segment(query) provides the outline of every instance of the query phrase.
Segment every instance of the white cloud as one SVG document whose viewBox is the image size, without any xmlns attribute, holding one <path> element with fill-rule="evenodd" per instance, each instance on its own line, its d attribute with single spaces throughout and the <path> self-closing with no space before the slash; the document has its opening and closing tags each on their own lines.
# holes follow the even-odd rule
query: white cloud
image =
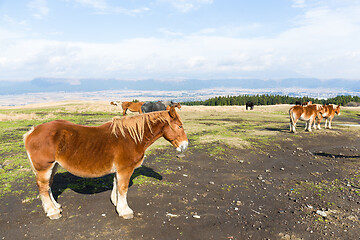
<svg viewBox="0 0 360 240">
<path fill-rule="evenodd" d="M 163 36 L 170 37 L 178 37 L 183 36 L 183 33 L 179 32 L 175 32 L 168 30 L 165 28 L 162 28 L 158 29 L 159 32 L 163 34 L 165 35 Z"/>
<path fill-rule="evenodd" d="M 47 6 L 47 1 L 45 0 L 33 0 L 28 3 L 28 7 L 32 12 L 34 17 L 38 19 L 42 19 L 49 14 L 49 9 Z"/>
<path fill-rule="evenodd" d="M 40 76 L 64 78 L 158 78 L 199 77 L 203 78 L 226 77 L 261 77 L 265 78 L 303 76 L 323 78 L 341 78 L 358 79 L 360 75 L 360 6 L 351 5 L 339 8 L 324 7 L 306 10 L 303 15 L 295 19 L 293 27 L 275 36 L 270 37 L 244 38 L 223 33 L 227 31 L 231 32 L 231 27 L 209 28 L 187 35 L 167 29 L 158 29 L 167 37 L 157 38 L 135 38 L 113 43 L 103 44 L 80 42 L 73 42 L 51 41 L 43 39 L 26 40 L 11 31 L 0 28 L 0 67 L 3 79 L 30 79 Z M 255 24 L 246 29 L 260 27 Z M 239 31 L 237 26 L 233 31 Z M 284 74 L 277 75 L 273 72 Z"/>
<path fill-rule="evenodd" d="M 181 12 L 186 13 L 190 11 L 195 10 L 202 6 L 203 5 L 208 4 L 212 4 L 213 2 L 213 0 L 158 0 L 161 2 L 166 2 L 170 4 L 176 9 Z"/>
<path fill-rule="evenodd" d="M 76 2 L 84 6 L 86 6 L 92 8 L 96 11 L 97 14 L 122 14 L 129 15 L 133 16 L 144 12 L 150 11 L 151 10 L 147 7 L 141 7 L 133 9 L 129 9 L 117 6 L 113 6 L 108 4 L 106 0 L 73 0 Z"/>
<path fill-rule="evenodd" d="M 23 26 L 27 25 L 26 21 L 22 20 L 23 21 L 18 21 L 15 19 L 5 14 L 4 16 L 3 14 L 2 20 L 6 23 L 10 24 L 11 25 L 18 25 Z"/>
<path fill-rule="evenodd" d="M 297 8 L 302 8 L 306 6 L 305 1 L 306 0 L 292 0 L 293 4 L 292 3 L 292 7 Z"/>
</svg>

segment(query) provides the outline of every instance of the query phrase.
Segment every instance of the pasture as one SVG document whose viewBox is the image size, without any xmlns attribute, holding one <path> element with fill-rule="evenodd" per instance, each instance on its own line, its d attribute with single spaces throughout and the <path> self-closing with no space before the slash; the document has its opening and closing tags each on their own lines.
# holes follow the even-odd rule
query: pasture
<svg viewBox="0 0 360 240">
<path fill-rule="evenodd" d="M 126 220 L 119 217 L 110 201 L 110 196 L 113 183 L 113 174 L 94 179 L 78 178 L 59 167 L 52 188 L 54 196 L 63 208 L 63 217 L 57 220 L 48 219 L 42 209 L 34 176 L 24 149 L 22 135 L 35 125 L 57 119 L 64 119 L 83 125 L 96 126 L 111 120 L 113 116 L 121 115 L 122 109 L 107 102 L 61 102 L 17 107 L 0 107 L 0 239 L 200 239 L 356 239 L 360 234 L 360 146 L 359 107 L 342 108 L 340 116 L 335 116 L 332 129 L 323 129 L 304 132 L 305 123 L 300 121 L 297 125 L 297 134 L 289 133 L 289 105 L 258 106 L 252 111 L 246 111 L 244 106 L 209 107 L 203 106 L 183 106 L 178 112 L 182 118 L 189 141 L 189 147 L 183 156 L 178 154 L 170 143 L 163 139 L 156 142 L 147 150 L 143 166 L 135 170 L 129 184 L 128 204 L 134 211 L 134 219 Z"/>
</svg>

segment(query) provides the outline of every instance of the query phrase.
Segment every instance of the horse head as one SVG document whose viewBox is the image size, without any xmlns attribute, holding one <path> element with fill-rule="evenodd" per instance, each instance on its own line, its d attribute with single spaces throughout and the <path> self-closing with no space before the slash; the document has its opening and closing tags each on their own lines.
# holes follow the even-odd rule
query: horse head
<svg viewBox="0 0 360 240">
<path fill-rule="evenodd" d="M 338 115 L 340 115 L 340 106 L 339 104 L 335 110 L 335 113 Z"/>
<path fill-rule="evenodd" d="M 169 124 L 164 127 L 163 131 L 163 137 L 168 141 L 175 147 L 176 147 L 176 150 L 181 152 L 185 151 L 188 145 L 188 139 L 184 130 L 183 126 L 183 122 L 182 122 L 180 117 L 176 111 L 174 106 L 171 106 L 169 111 L 168 109 L 169 117 L 170 117 Z"/>
</svg>

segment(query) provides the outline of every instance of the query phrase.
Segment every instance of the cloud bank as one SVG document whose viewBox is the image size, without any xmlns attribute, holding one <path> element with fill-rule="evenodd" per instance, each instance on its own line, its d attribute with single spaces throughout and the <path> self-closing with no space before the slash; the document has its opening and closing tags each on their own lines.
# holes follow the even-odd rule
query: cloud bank
<svg viewBox="0 0 360 240">
<path fill-rule="evenodd" d="M 0 64 L 1 80 L 28 80 L 38 77 L 77 78 L 104 78 L 139 79 L 153 78 L 160 79 L 187 78 L 245 78 L 249 77 L 264 78 L 311 77 L 323 79 L 339 78 L 360 79 L 360 4 L 356 4 L 352 1 L 341 1 L 331 0 L 324 4 L 312 2 L 312 7 L 304 0 L 292 0 L 292 8 L 303 8 L 303 13 L 292 20 L 291 27 L 271 36 L 259 34 L 255 37 L 239 37 L 233 32 L 256 30 L 260 32 L 263 26 L 257 22 L 242 26 L 211 27 L 188 34 L 160 27 L 157 32 L 164 34 L 159 37 L 130 38 L 113 43 L 99 43 L 51 40 L 44 38 L 34 38 L 23 32 L 0 27 Z M 113 8 L 104 1 L 98 0 L 76 0 L 77 3 L 93 8 L 98 12 L 122 12 L 122 14 L 134 14 L 138 12 L 152 10 L 146 7 L 130 10 L 123 8 Z M 158 0 L 171 5 L 179 11 L 185 13 L 205 5 L 212 4 L 212 0 L 184 0 L 180 1 Z M 44 0 L 30 1 L 28 5 L 34 17 L 40 19 L 52 14 Z M 3 16 L 3 21 L 25 25 L 24 21 L 17 21 L 8 16 Z"/>
</svg>

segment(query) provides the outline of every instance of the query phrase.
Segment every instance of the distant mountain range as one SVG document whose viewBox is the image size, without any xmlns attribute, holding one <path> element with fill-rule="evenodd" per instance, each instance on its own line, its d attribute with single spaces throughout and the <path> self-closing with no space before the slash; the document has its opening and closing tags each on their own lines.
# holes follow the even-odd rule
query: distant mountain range
<svg viewBox="0 0 360 240">
<path fill-rule="evenodd" d="M 31 81 L 0 81 L 0 95 L 29 93 L 42 92 L 88 92 L 110 90 L 149 90 L 165 91 L 194 90 L 224 88 L 259 89 L 284 88 L 307 88 L 312 89 L 316 88 L 339 89 L 355 92 L 360 92 L 360 80 L 355 80 L 333 79 L 325 81 L 313 78 L 295 79 L 270 80 L 248 79 L 204 80 L 190 79 L 178 81 L 163 81 L 150 79 L 133 81 L 129 80 L 119 80 L 83 79 L 74 81 L 70 79 L 37 78 Z"/>
</svg>

